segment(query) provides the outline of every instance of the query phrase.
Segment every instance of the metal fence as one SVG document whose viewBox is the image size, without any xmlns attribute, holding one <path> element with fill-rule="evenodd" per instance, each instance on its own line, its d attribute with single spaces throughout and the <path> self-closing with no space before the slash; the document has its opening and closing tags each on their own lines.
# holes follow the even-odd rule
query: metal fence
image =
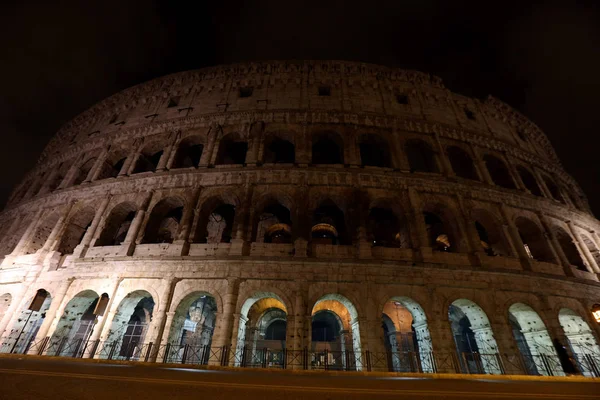
<svg viewBox="0 0 600 400">
<path fill-rule="evenodd" d="M 244 347 L 237 350 L 228 346 L 216 348 L 204 345 L 190 345 L 142 343 L 128 342 L 124 348 L 123 341 L 86 341 L 82 339 L 70 340 L 66 338 L 51 339 L 47 337 L 37 342 L 32 342 L 24 349 L 16 347 L 18 353 L 79 358 L 88 358 L 212 366 L 229 366 L 251 368 L 267 368 L 313 370 L 358 371 L 377 371 L 419 373 L 503 374 L 560 376 L 565 374 L 565 360 L 559 359 L 556 355 L 488 354 L 476 353 L 397 351 L 376 352 L 332 351 L 327 350 L 315 351 L 306 348 L 299 350 Z M 587 376 L 600 377 L 600 354 L 576 354 L 574 359 L 567 360 L 580 374 Z M 2 341 L 0 352 L 9 353 L 13 347 L 10 341 Z"/>
</svg>

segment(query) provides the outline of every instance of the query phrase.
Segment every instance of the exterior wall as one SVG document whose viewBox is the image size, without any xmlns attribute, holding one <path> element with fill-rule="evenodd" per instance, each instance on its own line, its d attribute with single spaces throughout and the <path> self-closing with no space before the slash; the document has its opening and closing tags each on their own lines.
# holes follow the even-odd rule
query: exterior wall
<svg viewBox="0 0 600 400">
<path fill-rule="evenodd" d="M 600 302 L 599 268 L 595 258 L 600 248 L 600 223 L 591 215 L 584 196 L 574 180 L 563 171 L 546 137 L 534 124 L 495 98 L 481 101 L 450 93 L 435 76 L 356 63 L 330 62 L 275 62 L 210 68 L 173 75 L 131 88 L 92 107 L 60 130 L 0 216 L 0 247 L 5 253 L 0 269 L 0 295 L 10 293 L 11 301 L 0 321 L 0 330 L 5 336 L 38 288 L 50 292 L 53 300 L 36 338 L 51 336 L 71 298 L 86 289 L 111 298 L 105 315 L 98 320 L 92 338 L 106 340 L 121 301 L 131 292 L 144 290 L 151 295 L 155 305 L 146 340 L 165 344 L 176 307 L 190 293 L 201 292 L 214 296 L 218 310 L 212 346 L 236 345 L 243 302 L 259 293 L 274 293 L 287 308 L 287 348 L 300 349 L 310 344 L 310 321 L 314 303 L 327 294 L 341 294 L 354 305 L 357 315 L 349 324 L 360 327 L 359 339 L 364 350 L 383 351 L 381 320 L 384 304 L 393 297 L 405 296 L 417 302 L 424 310 L 434 350 L 454 350 L 447 307 L 456 299 L 470 299 L 486 312 L 501 354 L 517 352 L 508 319 L 508 307 L 517 301 L 529 305 L 540 315 L 553 338 L 565 339 L 558 322 L 558 311 L 565 306 L 579 313 L 599 337 L 600 327 L 590 318 L 590 306 Z M 406 229 L 408 246 L 375 248 L 368 240 L 366 219 L 370 208 L 383 203 L 390 205 Z M 314 210 L 328 198 L 344 213 L 350 243 L 337 246 L 311 243 L 310 222 Z M 263 205 L 274 199 L 291 211 L 292 243 L 275 245 L 253 237 Z M 203 243 L 196 234 L 210 205 L 217 201 L 236 207 L 230 243 Z M 183 208 L 172 243 L 145 243 L 144 236 L 156 207 L 166 198 L 176 198 Z M 127 203 L 135 213 L 123 242 L 114 246 L 94 246 L 116 206 Z M 312 165 L 310 152 L 316 134 L 327 131 L 342 138 L 343 165 Z M 539 229 L 554 261 L 543 262 L 528 258 L 515 223 L 524 216 Z M 389 167 L 361 166 L 359 135 L 376 134 L 388 143 L 392 159 Z M 438 252 L 431 248 L 422 217 L 424 211 L 440 214 L 453 237 L 455 252 Z M 76 212 L 90 207 L 96 212 L 72 255 L 56 251 Z M 421 138 L 431 146 L 439 173 L 412 171 L 404 143 Z M 295 147 L 295 163 L 264 165 L 265 141 L 273 134 L 291 141 Z M 232 134 L 249 145 L 244 165 L 215 165 L 221 140 Z M 197 167 L 174 168 L 179 145 L 192 134 L 201 137 L 204 147 Z M 485 214 L 502 243 L 502 256 L 487 256 L 473 224 Z M 445 149 L 457 145 L 471 156 L 478 181 L 457 177 Z M 495 185 L 483 159 L 490 154 L 505 162 L 516 189 L 505 189 Z M 585 268 L 573 267 L 557 236 L 558 229 L 568 234 Z M 535 175 L 543 196 L 534 196 L 525 188 L 515 166 L 524 165 Z M 152 172 L 133 173 L 140 156 L 163 151 Z M 563 199 L 553 199 L 541 176 L 553 179 Z M 241 87 L 253 87 L 251 97 L 239 97 Z M 330 96 L 318 96 L 321 86 L 330 87 Z M 108 170 L 125 158 L 110 178 Z M 47 186 L 58 177 L 62 178 L 54 189 Z M 407 95 L 407 105 L 398 99 L 398 95 Z M 167 106 L 176 97 L 178 105 Z"/>
</svg>

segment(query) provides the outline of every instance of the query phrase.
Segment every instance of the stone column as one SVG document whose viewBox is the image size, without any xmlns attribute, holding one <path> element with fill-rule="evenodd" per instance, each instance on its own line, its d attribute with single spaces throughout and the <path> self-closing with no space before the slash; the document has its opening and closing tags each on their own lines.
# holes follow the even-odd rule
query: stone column
<svg viewBox="0 0 600 400">
<path fill-rule="evenodd" d="M 394 161 L 394 168 L 400 170 L 405 171 L 409 171 L 410 169 L 409 163 L 405 151 L 400 141 L 399 134 L 395 128 L 392 132 L 392 140 L 390 144 L 391 148 L 392 157 Z"/>
<path fill-rule="evenodd" d="M 97 159 L 93 166 L 90 170 L 84 182 L 88 182 L 95 181 L 97 178 L 101 170 L 104 163 L 105 163 L 108 156 L 108 149 L 104 149 Z"/>
<path fill-rule="evenodd" d="M 240 208 L 239 212 L 236 212 L 233 225 L 234 231 L 233 239 L 231 240 L 230 255 L 242 255 L 246 254 L 248 242 L 247 243 L 246 231 L 250 222 L 250 216 L 252 205 L 252 201 L 254 186 L 252 185 L 247 185 L 243 203 Z"/>
<path fill-rule="evenodd" d="M 213 164 L 213 155 L 216 142 L 216 137 L 222 129 L 219 127 L 212 127 L 207 134 L 208 138 L 208 142 L 204 150 L 199 163 L 199 167 L 206 167 Z"/>
<path fill-rule="evenodd" d="M 422 256 L 432 255 L 432 248 L 430 244 L 423 215 L 423 209 L 419 193 L 413 188 L 408 188 L 408 196 L 411 208 L 409 212 L 413 225 L 414 230 L 416 233 L 416 238 L 418 242 L 414 244 L 414 247 L 418 247 Z"/>
<path fill-rule="evenodd" d="M 239 320 L 239 313 L 237 318 L 235 318 L 235 312 L 237 304 L 239 291 L 239 286 L 241 282 L 238 278 L 230 278 L 227 282 L 227 291 L 224 297 L 223 309 L 221 317 L 220 323 L 216 328 L 216 334 L 213 338 L 214 347 L 217 348 L 232 344 L 234 320 L 235 319 Z M 232 351 L 235 351 L 235 343 L 233 348 Z"/>
<path fill-rule="evenodd" d="M 103 338 L 107 336 L 107 332 L 104 331 L 107 325 L 106 322 L 110 319 L 111 323 L 118 304 L 115 305 L 113 300 L 116 295 L 119 286 L 123 279 L 119 277 L 119 279 L 115 281 L 111 288 L 110 292 L 109 303 L 108 303 L 105 311 L 105 315 L 96 317 L 96 321 L 92 332 L 89 341 L 92 342 L 100 339 L 103 332 L 104 332 Z"/>
<path fill-rule="evenodd" d="M 146 216 L 146 211 L 152 198 L 153 192 L 149 192 L 146 197 L 142 203 L 141 207 L 137 210 L 136 214 L 129 228 L 125 239 L 121 245 L 125 250 L 124 250 L 127 256 L 133 255 L 137 239 L 140 238 L 142 230 L 141 228 Z"/>
<path fill-rule="evenodd" d="M 565 275 L 570 277 L 574 276 L 570 263 L 557 239 L 555 234 L 551 227 L 552 225 L 546 216 L 538 212 L 538 217 L 542 224 L 544 231 L 544 236 L 547 238 L 550 250 L 552 251 L 555 257 L 557 263 L 562 266 L 564 271 Z"/>
<path fill-rule="evenodd" d="M 42 248 L 41 251 L 51 251 L 55 249 L 58 241 L 59 241 L 62 234 L 65 226 L 65 222 L 73 206 L 73 202 L 70 202 L 65 209 L 53 228 Z"/>
<path fill-rule="evenodd" d="M 503 160 L 506 164 L 508 168 L 508 170 L 514 182 L 516 188 L 523 191 L 528 191 L 521 179 L 519 174 L 512 159 L 510 158 L 506 155 L 503 156 L 504 160 Z"/>
<path fill-rule="evenodd" d="M 170 333 L 174 317 L 176 313 L 175 311 L 170 311 L 165 313 L 166 317 L 162 337 L 161 335 L 160 347 L 165 346 L 169 342 Z"/>
<path fill-rule="evenodd" d="M 546 185 L 546 183 L 537 170 L 537 169 L 533 168 L 532 171 L 534 176 L 538 183 L 539 188 L 543 195 L 544 196 L 549 199 L 553 199 L 553 197 Z"/>
<path fill-rule="evenodd" d="M 475 161 L 477 165 L 484 183 L 486 183 L 489 185 L 495 185 L 492 179 L 486 164 L 477 148 L 473 145 L 471 145 L 471 149 L 473 154 L 475 158 L 474 162 Z"/>
<path fill-rule="evenodd" d="M 499 206 L 502 215 L 506 224 L 506 232 L 508 233 L 507 237 L 511 243 L 513 249 L 516 253 L 516 255 L 521 261 L 521 265 L 524 270 L 531 271 L 532 269 L 532 263 L 533 261 L 527 252 L 523 243 L 519 232 L 505 204 L 501 203 Z"/>
<path fill-rule="evenodd" d="M 579 249 L 581 254 L 585 255 L 585 260 L 587 261 L 586 266 L 589 272 L 594 273 L 600 273 L 600 270 L 597 264 L 595 259 L 590 251 L 582 239 L 581 236 L 574 225 L 572 221 L 568 221 L 568 225 L 572 235 L 575 239 L 574 242 Z"/>
<path fill-rule="evenodd" d="M 23 235 L 13 250 L 10 256 L 16 256 L 20 255 L 27 246 L 30 238 L 33 233 L 41 221 L 41 219 L 44 209 L 39 209 L 35 214 L 31 222 Z"/>
<path fill-rule="evenodd" d="M 446 176 L 452 177 L 455 176 L 455 173 L 445 151 L 444 147 L 441 142 L 438 133 L 434 134 L 435 143 L 441 164 L 442 168 L 442 173 Z"/>
<path fill-rule="evenodd" d="M 174 155 L 174 150 L 173 152 L 174 147 L 173 145 L 169 145 L 163 149 L 163 153 L 158 162 L 155 171 L 163 171 L 167 169 L 168 169 L 167 166 L 172 155 Z"/>
<path fill-rule="evenodd" d="M 53 295 L 51 304 L 49 308 L 46 312 L 46 316 L 33 341 L 36 342 L 47 336 L 52 335 L 70 299 L 64 299 L 68 289 L 75 278 L 70 278 L 62 283 L 57 292 Z"/>
<path fill-rule="evenodd" d="M 138 157 L 138 153 L 139 143 L 135 143 L 132 149 L 127 157 L 124 162 L 122 167 L 117 176 L 118 177 L 127 176 L 134 167 Z"/>
<path fill-rule="evenodd" d="M 162 337 L 164 334 L 164 330 L 167 325 L 164 323 L 167 316 L 167 311 L 170 310 L 172 296 L 176 285 L 179 279 L 170 277 L 164 284 L 164 288 L 160 295 L 160 299 L 162 299 L 156 312 L 153 312 L 153 317 L 149 329 L 145 338 L 145 342 L 148 343 L 152 342 L 155 345 L 161 342 Z"/>
<path fill-rule="evenodd" d="M 17 319 L 21 312 L 25 307 L 28 296 L 27 296 L 30 285 L 25 285 L 25 286 L 20 294 L 15 294 L 12 299 L 11 304 L 0 321 L 0 338 L 4 337 L 8 326 L 14 325 L 13 320 Z"/>
<path fill-rule="evenodd" d="M 99 225 L 110 202 L 112 195 L 107 195 L 102 201 L 98 207 L 92 222 L 86 231 L 80 243 L 74 250 L 73 257 L 76 258 L 84 258 L 86 253 L 89 248 L 93 238 L 96 236 L 96 231 Z"/>
</svg>

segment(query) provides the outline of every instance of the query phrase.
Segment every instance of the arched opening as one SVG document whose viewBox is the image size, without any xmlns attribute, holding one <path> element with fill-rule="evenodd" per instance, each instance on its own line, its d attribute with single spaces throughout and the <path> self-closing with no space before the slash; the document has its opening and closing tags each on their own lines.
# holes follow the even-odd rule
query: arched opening
<svg viewBox="0 0 600 400">
<path fill-rule="evenodd" d="M 425 314 L 421 306 L 409 297 L 393 297 L 384 305 L 382 317 L 382 326 L 384 334 L 384 343 L 388 356 L 388 365 L 391 372 L 434 372 L 434 366 L 431 361 L 432 344 Z"/>
<path fill-rule="evenodd" d="M 4 293 L 4 294 L 0 296 L 0 322 L 2 321 L 5 316 L 7 316 L 7 312 L 11 305 L 12 301 L 12 295 L 9 293 Z"/>
<path fill-rule="evenodd" d="M 517 170 L 523 183 L 530 193 L 536 196 L 543 196 L 537 180 L 529 170 L 521 166 L 517 166 Z"/>
<path fill-rule="evenodd" d="M 171 326 L 168 341 L 171 345 L 170 351 L 167 357 L 167 362 L 179 362 L 197 364 L 208 364 L 213 335 L 216 322 L 217 305 L 215 299 L 209 294 L 205 292 L 195 292 L 186 296 L 179 304 L 176 309 Z M 186 358 L 183 359 L 185 353 Z"/>
<path fill-rule="evenodd" d="M 439 172 L 436 160 L 435 155 L 429 144 L 424 141 L 416 139 L 408 140 L 405 144 L 405 148 L 411 172 L 426 172 L 435 173 Z"/>
<path fill-rule="evenodd" d="M 521 303 L 515 303 L 509 307 L 509 322 L 511 326 L 514 337 L 528 373 L 532 375 L 544 375 L 549 376 L 564 375 L 558 355 L 555 349 L 551 338 L 541 317 L 528 305 Z"/>
<path fill-rule="evenodd" d="M 111 151 L 102 165 L 99 173 L 96 179 L 98 180 L 112 178 L 116 178 L 121 171 L 127 159 L 128 153 L 124 150 L 115 150 Z"/>
<path fill-rule="evenodd" d="M 288 140 L 271 134 L 265 141 L 264 146 L 264 163 L 295 163 L 295 148 L 293 140 Z"/>
<path fill-rule="evenodd" d="M 289 209 L 276 201 L 271 201 L 266 204 L 263 209 L 258 215 L 255 224 L 255 228 L 254 241 L 258 242 L 284 244 L 292 242 L 292 224 Z"/>
<path fill-rule="evenodd" d="M 63 162 L 56 168 L 57 170 L 56 174 L 54 175 L 48 184 L 48 192 L 52 192 L 58 188 L 64 179 L 67 173 L 70 166 L 70 165 L 65 162 Z"/>
<path fill-rule="evenodd" d="M 410 237 L 405 219 L 400 219 L 394 211 L 383 204 L 380 204 L 381 207 L 375 206 L 370 209 L 368 214 L 366 227 L 367 233 L 367 240 L 375 247 L 410 248 Z"/>
<path fill-rule="evenodd" d="M 546 176 L 543 177 L 544 181 L 544 182 L 550 193 L 553 199 L 563 203 L 565 202 L 563 196 L 562 196 L 558 187 L 554 182 L 553 180 Z"/>
<path fill-rule="evenodd" d="M 343 212 L 330 200 L 324 200 L 321 204 L 313 213 L 311 233 L 311 243 L 318 244 L 345 245 L 349 243 L 349 239 L 347 235 L 345 219 Z"/>
<path fill-rule="evenodd" d="M 29 242 L 25 250 L 25 254 L 31 254 L 35 253 L 43 247 L 50 235 L 55 226 L 58 221 L 59 217 L 58 213 L 54 213 L 42 220 L 36 228 L 29 240 Z"/>
<path fill-rule="evenodd" d="M 587 268 L 571 235 L 567 233 L 564 229 L 557 227 L 556 233 L 556 237 L 558 242 L 562 249 L 569 263 L 574 266 L 578 269 L 582 271 L 587 271 Z"/>
<path fill-rule="evenodd" d="M 222 243 L 230 243 L 233 235 L 233 226 L 235 215 L 235 205 L 225 203 L 219 199 L 211 199 L 203 205 L 197 227 L 196 233 L 193 240 L 197 243 L 207 243 L 211 244 Z"/>
<path fill-rule="evenodd" d="M 426 211 L 423 214 L 427 234 L 429 241 L 428 245 L 435 251 L 446 252 L 453 252 L 457 251 L 454 236 L 444 221 L 437 214 Z"/>
<path fill-rule="evenodd" d="M 224 137 L 220 141 L 216 161 L 216 165 L 237 164 L 244 164 L 246 161 L 246 157 L 248 149 L 248 142 L 235 132 Z"/>
<path fill-rule="evenodd" d="M 475 303 L 467 299 L 457 299 L 449 306 L 449 317 L 457 351 L 462 370 L 466 373 L 474 373 L 501 374 L 501 369 L 498 363 L 497 352 L 498 354 L 498 347 L 491 328 L 489 320 L 485 312 Z"/>
<path fill-rule="evenodd" d="M 142 243 L 172 243 L 177 237 L 183 212 L 184 202 L 180 197 L 168 197 L 158 202 L 153 208 L 146 226 L 143 238 Z"/>
<path fill-rule="evenodd" d="M 508 169 L 503 161 L 489 154 L 484 157 L 484 161 L 491 177 L 493 182 L 497 185 L 504 188 L 511 189 L 515 189 L 516 187 L 511 175 Z"/>
<path fill-rule="evenodd" d="M 545 236 L 539 227 L 531 221 L 522 217 L 516 219 L 515 224 L 519 232 L 520 237 L 527 253 L 532 259 L 545 262 L 556 263 L 556 260 Z"/>
<path fill-rule="evenodd" d="M 189 136 L 181 140 L 179 145 L 171 169 L 197 167 L 199 164 L 204 148 L 205 139 L 199 135 L 195 135 L 193 136 Z"/>
<path fill-rule="evenodd" d="M 105 346 L 115 345 L 113 355 L 117 359 L 127 359 L 139 357 L 152 316 L 155 303 L 151 294 L 144 290 L 138 290 L 128 294 L 120 303 L 114 316 L 105 344 Z M 105 357 L 109 354 L 102 350 L 101 357 Z"/>
<path fill-rule="evenodd" d="M 85 351 L 96 322 L 96 307 L 98 304 L 99 297 L 97 293 L 91 290 L 85 290 L 74 296 L 67 304 L 48 345 L 47 355 L 60 356 L 80 357 Z"/>
<path fill-rule="evenodd" d="M 89 159 L 82 164 L 78 169 L 73 185 L 78 185 L 84 182 L 85 180 L 88 176 L 91 170 L 95 164 L 97 160 L 98 159 L 94 157 Z"/>
<path fill-rule="evenodd" d="M 361 341 L 357 310 L 350 300 L 340 294 L 329 294 L 320 298 L 313 307 L 312 312 L 311 345 L 312 356 L 309 361 L 312 369 L 321 369 L 326 368 L 336 370 L 362 370 Z"/>
<path fill-rule="evenodd" d="M 338 134 L 331 132 L 326 132 L 313 135 L 312 140 L 312 164 L 344 164 L 344 151 L 343 153 L 344 146 L 342 138 Z"/>
<path fill-rule="evenodd" d="M 483 210 L 475 210 L 472 215 L 475 220 L 474 224 L 480 241 L 481 246 L 486 254 L 489 256 L 511 256 L 510 246 L 502 230 L 502 223 L 488 212 Z"/>
<path fill-rule="evenodd" d="M 146 172 L 151 172 L 155 171 L 161 158 L 163 155 L 164 151 L 161 144 L 156 142 L 148 144 L 143 148 L 138 157 L 134 168 L 132 173 L 134 174 Z"/>
<path fill-rule="evenodd" d="M 467 179 L 475 180 L 479 180 L 479 178 L 472 159 L 468 153 L 459 147 L 455 146 L 451 146 L 446 149 L 447 154 L 453 170 L 455 174 L 459 177 Z"/>
<path fill-rule="evenodd" d="M 581 372 L 586 376 L 594 376 L 594 367 L 597 368 L 598 359 L 600 356 L 600 347 L 589 325 L 581 316 L 571 309 L 563 308 L 559 312 L 559 322 L 568 340 L 571 349 Z"/>
<path fill-rule="evenodd" d="M 136 214 L 136 207 L 133 203 L 124 202 L 114 207 L 106 220 L 102 231 L 95 243 L 94 246 L 105 246 L 120 245 L 126 238 L 130 226 Z"/>
<path fill-rule="evenodd" d="M 52 299 L 50 293 L 44 289 L 38 289 L 34 296 L 32 296 L 27 309 L 21 311 L 19 316 L 16 320 L 11 329 L 7 338 L 2 345 L 2 353 L 26 354 L 31 346 L 46 316 L 46 314 L 51 304 Z"/>
<path fill-rule="evenodd" d="M 58 244 L 57 251 L 64 255 L 73 254 L 75 248 L 81 241 L 87 230 L 91 224 L 95 216 L 95 210 L 91 207 L 86 207 L 76 212 L 70 219 Z"/>
<path fill-rule="evenodd" d="M 390 147 L 385 139 L 377 135 L 370 134 L 360 135 L 359 142 L 359 148 L 361 160 L 361 165 L 364 166 L 386 167 L 388 168 L 392 166 L 390 151 Z"/>
<path fill-rule="evenodd" d="M 279 296 L 269 292 L 258 292 L 245 301 L 241 309 L 237 340 L 237 358 L 242 366 L 261 366 L 266 362 L 267 367 L 283 368 L 285 360 L 284 353 L 286 343 L 287 325 L 287 308 Z"/>
</svg>

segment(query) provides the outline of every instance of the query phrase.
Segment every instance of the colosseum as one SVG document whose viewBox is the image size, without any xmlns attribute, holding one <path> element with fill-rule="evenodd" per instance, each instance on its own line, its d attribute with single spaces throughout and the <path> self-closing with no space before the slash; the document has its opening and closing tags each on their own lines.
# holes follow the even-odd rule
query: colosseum
<svg viewBox="0 0 600 400">
<path fill-rule="evenodd" d="M 267 368 L 550 375 L 578 372 L 586 376 L 600 376 L 600 228 L 579 185 L 564 171 L 547 137 L 535 124 L 497 98 L 473 99 L 448 91 L 439 78 L 424 73 L 353 62 L 329 61 L 274 61 L 213 67 L 170 75 L 128 89 L 98 103 L 62 127 L 46 147 L 37 164 L 14 191 L 0 218 L 0 314 L 1 352 L 101 359 Z"/>
</svg>

